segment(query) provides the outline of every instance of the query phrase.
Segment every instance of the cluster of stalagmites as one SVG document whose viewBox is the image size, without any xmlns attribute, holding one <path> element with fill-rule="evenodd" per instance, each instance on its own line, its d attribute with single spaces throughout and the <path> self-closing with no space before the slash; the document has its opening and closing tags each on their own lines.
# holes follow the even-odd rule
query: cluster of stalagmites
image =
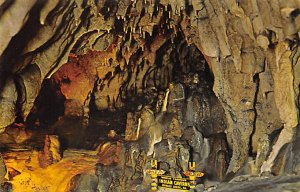
<svg viewBox="0 0 300 192">
<path fill-rule="evenodd" d="M 0 1 L 0 127 L 6 138 L 22 142 L 22 133 L 20 139 L 13 135 L 23 131 L 9 131 L 16 129 L 14 123 L 29 123 L 33 126 L 46 126 L 56 121 L 55 127 L 62 127 L 61 122 L 77 122 L 87 128 L 90 121 L 91 102 L 97 110 L 117 111 L 125 107 L 127 103 L 139 103 L 137 98 L 144 98 L 151 107 L 144 106 L 137 112 L 137 105 L 127 112 L 127 126 L 137 130 L 127 130 L 126 140 L 134 140 L 144 135 L 143 131 L 150 135 L 152 127 L 162 126 L 161 130 L 167 129 L 161 123 L 161 119 L 170 118 L 174 131 L 172 137 L 185 138 L 202 138 L 201 151 L 207 145 L 210 149 L 206 154 L 219 167 L 216 174 L 222 179 L 226 168 L 226 173 L 239 172 L 257 174 L 270 171 L 275 174 L 292 173 L 299 173 L 299 152 L 296 148 L 299 137 L 299 85 L 300 79 L 299 48 L 298 44 L 300 24 L 299 19 L 299 3 L 291 0 L 283 1 L 255 1 L 215 0 L 187 1 L 180 0 L 94 1 L 48 1 L 28 0 L 26 1 Z M 177 96 L 172 95 L 172 91 L 188 85 L 182 78 L 176 79 L 178 75 L 173 71 L 179 71 L 188 76 L 190 71 L 201 72 L 197 67 L 201 61 L 195 57 L 193 49 L 200 49 L 214 77 L 213 90 L 224 110 L 225 117 L 215 116 L 220 110 L 212 112 L 213 106 L 205 97 L 187 93 Z M 53 81 L 52 96 L 62 98 L 56 103 L 63 103 L 64 107 L 52 119 L 51 123 L 44 120 L 48 110 L 40 106 L 42 81 Z M 163 132 L 160 150 L 175 145 L 174 152 L 184 153 L 192 144 L 177 144 L 178 139 L 164 138 Z M 209 117 L 224 121 L 223 126 L 206 124 Z M 172 98 L 185 95 L 185 103 L 173 102 Z M 151 119 L 148 132 L 141 128 L 147 119 Z M 87 131 L 80 126 L 74 125 L 79 135 Z M 142 163 L 144 156 L 139 153 L 127 153 L 138 157 Z M 151 139 L 158 142 L 160 139 L 158 131 Z M 142 165 L 131 162 L 131 166 L 143 169 Z M 146 147 L 145 156 L 155 150 Z M 226 132 L 226 140 L 217 135 Z M 203 154 L 197 151 L 200 163 Z M 169 117 L 170 109 L 176 118 Z M 128 150 L 134 148 L 135 144 L 130 144 Z M 191 134 L 181 133 L 182 129 Z M 228 169 L 226 163 L 230 156 Z M 197 88 L 188 88 L 191 92 Z M 188 115 L 184 114 L 184 110 L 188 111 Z M 161 158 L 162 163 L 168 161 Z M 166 163 L 166 167 L 174 166 Z M 175 169 L 171 174 L 177 174 Z M 215 171 L 216 166 L 210 170 Z M 213 155 L 209 151 L 215 151 Z"/>
<path fill-rule="evenodd" d="M 200 78 L 198 73 L 192 73 L 175 82 L 172 82 L 165 92 L 161 92 L 159 96 L 155 97 L 153 103 L 145 103 L 137 108 L 135 112 L 128 112 L 127 115 L 125 138 L 120 140 L 116 139 L 102 143 L 98 148 L 100 157 L 105 157 L 97 167 L 97 174 L 99 182 L 96 187 L 100 191 L 122 191 L 123 189 L 143 191 L 149 191 L 151 181 L 150 177 L 145 176 L 145 170 L 150 167 L 150 162 L 152 158 L 158 160 L 161 169 L 165 170 L 167 174 L 173 177 L 182 177 L 184 171 L 188 171 L 188 162 L 192 159 L 196 162 L 197 170 L 205 171 L 210 179 L 218 180 L 222 180 L 225 175 L 229 160 L 229 151 L 224 132 L 226 127 L 225 118 L 225 114 L 221 105 L 213 93 L 209 84 L 204 78 Z M 77 178 L 73 190 L 87 190 L 93 187 L 87 186 L 84 181 Z M 90 176 L 82 174 L 80 177 L 90 180 Z"/>
</svg>

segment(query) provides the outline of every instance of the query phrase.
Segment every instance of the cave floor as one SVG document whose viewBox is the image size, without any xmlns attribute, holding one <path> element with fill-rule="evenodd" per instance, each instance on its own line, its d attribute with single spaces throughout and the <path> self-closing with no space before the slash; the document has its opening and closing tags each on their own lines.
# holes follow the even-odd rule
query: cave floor
<svg viewBox="0 0 300 192">
<path fill-rule="evenodd" d="M 77 175 L 85 173 L 95 174 L 96 168 L 96 164 L 100 162 L 107 162 L 111 153 L 105 153 L 99 156 L 98 151 L 74 149 L 68 149 L 64 151 L 62 160 L 45 168 L 41 168 L 38 158 L 38 151 L 34 150 L 12 151 L 3 153 L 3 157 L 9 173 L 6 177 L 12 185 L 14 192 L 61 192 L 70 191 L 70 186 L 72 178 Z M 224 182 L 225 183 L 214 182 L 207 180 L 204 181 L 203 185 L 201 184 L 196 187 L 196 191 L 235 192 L 284 192 L 300 192 L 300 176 L 294 175 L 276 176 L 264 176 L 258 177 L 246 175 L 236 177 L 228 183 Z M 173 190 L 162 189 L 158 191 L 171 191 Z"/>
<path fill-rule="evenodd" d="M 298 175 L 293 175 L 271 176 L 267 176 L 255 177 L 251 176 L 247 175 L 249 176 L 241 176 L 228 183 L 222 183 L 213 189 L 214 187 L 206 191 L 221 192 L 254 192 L 252 191 L 259 192 L 299 192 L 300 190 L 300 176 Z"/>
<path fill-rule="evenodd" d="M 10 183 L 12 184 L 14 192 L 42 192 L 40 191 L 59 192 L 68 191 L 69 185 L 72 178 L 76 175 L 82 173 L 90 172 L 95 173 L 96 164 L 99 160 L 99 156 L 97 156 L 95 151 L 81 150 L 72 149 L 64 151 L 64 158 L 60 161 L 45 168 L 41 168 L 39 164 L 38 157 L 38 152 L 34 150 L 20 151 L 16 151 L 3 153 L 3 157 L 9 173 L 11 178 L 13 174 L 17 175 L 10 179 Z M 9 177 L 7 174 L 7 179 Z"/>
<path fill-rule="evenodd" d="M 10 142 L 12 139 L 7 139 L 6 147 L 7 151 L 1 152 L 8 171 L 6 178 L 11 185 L 14 192 L 62 192 L 71 191 L 72 180 L 76 175 L 87 174 L 95 175 L 97 164 L 109 165 L 114 162 L 117 162 L 118 156 L 118 149 L 120 142 L 124 142 L 124 138 L 117 136 L 117 138 L 101 138 L 100 144 L 98 148 L 94 150 L 80 149 L 68 149 L 64 150 L 60 161 L 43 168 L 39 159 L 39 154 L 44 144 L 45 135 L 49 134 L 52 130 L 46 130 L 39 132 L 25 132 L 19 131 L 18 134 L 7 134 L 8 136 L 2 135 L 2 137 L 10 138 L 9 135 L 17 135 L 14 139 L 15 142 Z M 278 177 L 270 176 L 255 177 L 246 175 L 236 177 L 228 183 L 222 183 L 204 180 L 204 183 L 197 186 L 197 191 L 236 192 L 250 192 L 254 191 L 259 192 L 300 192 L 300 176 L 287 175 Z M 162 189 L 158 191 L 171 191 L 173 190 Z M 16 141 L 22 141 L 19 145 Z"/>
</svg>

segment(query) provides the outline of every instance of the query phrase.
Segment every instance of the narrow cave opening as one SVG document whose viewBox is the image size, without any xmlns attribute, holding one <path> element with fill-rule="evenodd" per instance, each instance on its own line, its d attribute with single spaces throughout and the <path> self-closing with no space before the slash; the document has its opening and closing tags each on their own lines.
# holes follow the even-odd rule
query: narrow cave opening
<svg viewBox="0 0 300 192">
<path fill-rule="evenodd" d="M 37 130 L 38 129 L 47 129 L 53 125 L 59 118 L 60 117 L 64 115 L 64 109 L 65 111 L 64 105 L 65 99 L 64 95 L 60 92 L 59 86 L 52 80 L 54 79 L 45 79 L 42 84 L 42 86 L 38 96 L 37 97 L 35 101 L 34 107 L 31 110 L 26 120 L 26 123 L 29 129 Z"/>
</svg>

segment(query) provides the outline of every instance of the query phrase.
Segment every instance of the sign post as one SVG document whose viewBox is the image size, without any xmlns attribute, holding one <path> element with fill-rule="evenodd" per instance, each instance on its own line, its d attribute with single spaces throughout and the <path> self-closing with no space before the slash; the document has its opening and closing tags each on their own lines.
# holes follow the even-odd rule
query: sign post
<svg viewBox="0 0 300 192">
<path fill-rule="evenodd" d="M 151 174 L 152 183 L 151 184 L 151 190 L 153 191 L 157 191 L 158 187 L 157 189 L 157 173 L 155 172 Z M 152 170 L 157 170 L 157 160 L 151 160 L 151 166 Z"/>
<path fill-rule="evenodd" d="M 203 172 L 196 172 L 196 166 L 195 162 L 189 162 L 189 164 L 188 171 L 184 172 L 184 175 L 188 177 L 189 178 L 173 178 L 170 176 L 168 176 L 162 175 L 166 172 L 163 170 L 158 170 L 157 161 L 158 160 L 151 160 L 151 169 L 146 169 L 146 173 L 151 175 L 152 182 L 151 183 L 151 191 L 157 191 L 158 187 L 175 189 L 187 191 L 187 190 L 195 188 L 196 184 L 196 178 L 205 176 Z"/>
<path fill-rule="evenodd" d="M 158 187 L 158 178 L 157 180 L 158 175 L 162 175 L 166 172 L 163 170 L 158 170 L 157 161 L 158 160 L 151 160 L 151 169 L 147 169 L 146 172 L 146 173 L 151 175 L 151 181 L 152 179 L 151 186 L 151 191 L 157 191 Z"/>
</svg>

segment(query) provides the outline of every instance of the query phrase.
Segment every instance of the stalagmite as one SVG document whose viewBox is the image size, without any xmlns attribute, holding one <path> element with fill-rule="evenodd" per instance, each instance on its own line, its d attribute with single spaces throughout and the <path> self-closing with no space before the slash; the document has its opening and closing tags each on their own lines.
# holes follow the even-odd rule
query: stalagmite
<svg viewBox="0 0 300 192">
<path fill-rule="evenodd" d="M 141 118 L 139 118 L 138 121 L 138 126 L 136 135 L 136 139 L 140 138 L 139 137 L 140 131 L 141 122 Z"/>
<path fill-rule="evenodd" d="M 165 97 L 162 108 L 162 112 L 166 112 L 167 111 L 168 99 L 170 91 L 170 89 L 168 89 L 167 88 Z"/>
</svg>

